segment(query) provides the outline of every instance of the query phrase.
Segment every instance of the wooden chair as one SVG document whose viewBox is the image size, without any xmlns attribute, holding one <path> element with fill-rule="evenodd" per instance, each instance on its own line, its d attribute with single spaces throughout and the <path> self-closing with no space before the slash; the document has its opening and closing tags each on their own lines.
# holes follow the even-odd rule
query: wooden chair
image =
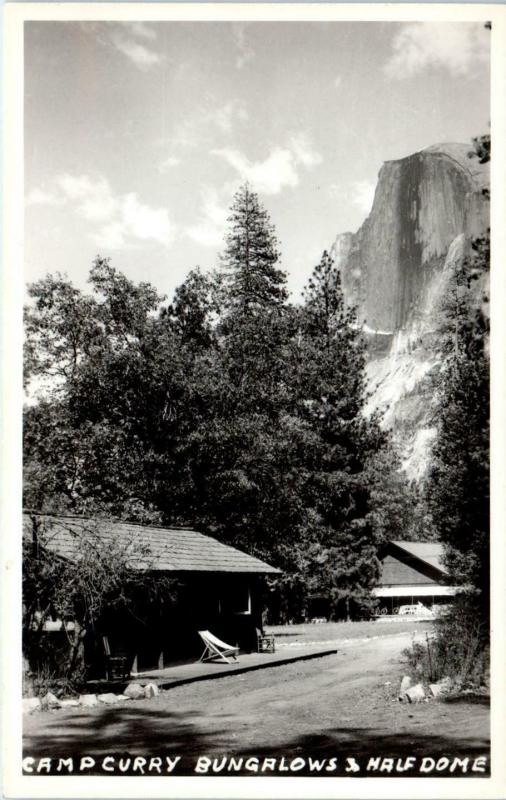
<svg viewBox="0 0 506 800">
<path fill-rule="evenodd" d="M 131 659 L 127 653 L 123 651 L 112 654 L 108 636 L 103 636 L 102 638 L 106 662 L 106 676 L 108 680 L 116 680 L 114 679 L 126 680 L 129 678 L 130 674 Z"/>
<path fill-rule="evenodd" d="M 275 653 L 275 638 L 274 634 L 265 634 L 258 628 L 256 629 L 257 639 L 257 653 L 266 652 Z"/>
<path fill-rule="evenodd" d="M 205 648 L 199 660 L 200 662 L 211 661 L 217 659 L 229 664 L 231 663 L 228 656 L 232 656 L 236 661 L 239 648 L 231 646 L 225 643 L 206 630 L 207 631 L 198 631 L 198 633 L 204 643 Z"/>
</svg>

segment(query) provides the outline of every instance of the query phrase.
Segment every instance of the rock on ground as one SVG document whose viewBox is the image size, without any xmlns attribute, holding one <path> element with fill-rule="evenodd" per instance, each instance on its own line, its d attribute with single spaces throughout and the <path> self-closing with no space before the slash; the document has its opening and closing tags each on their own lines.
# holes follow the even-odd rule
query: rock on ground
<svg viewBox="0 0 506 800">
<path fill-rule="evenodd" d="M 401 681 L 401 683 L 399 693 L 399 699 L 403 701 L 405 694 L 410 687 L 412 682 L 410 677 L 408 676 L 404 676 Z"/>
<path fill-rule="evenodd" d="M 41 699 L 41 705 L 43 709 L 53 709 L 58 708 L 62 705 L 60 701 L 52 692 L 47 692 Z"/>
<path fill-rule="evenodd" d="M 60 701 L 60 707 L 64 708 L 69 707 L 79 707 L 80 703 L 79 700 L 70 698 L 68 699 L 64 699 Z"/>
<path fill-rule="evenodd" d="M 22 708 L 23 714 L 27 713 L 29 714 L 33 713 L 33 711 L 41 709 L 41 700 L 37 697 L 33 697 L 29 698 L 24 698 L 22 702 Z"/>
<path fill-rule="evenodd" d="M 83 694 L 85 695 L 80 695 L 79 700 L 80 705 L 84 707 L 92 707 L 98 705 L 98 700 L 96 694 Z"/>
<path fill-rule="evenodd" d="M 119 699 L 117 695 L 113 693 L 104 693 L 98 695 L 97 698 L 98 702 L 101 703 L 110 705 L 119 702 Z"/>
<path fill-rule="evenodd" d="M 156 696 L 159 695 L 159 690 L 157 685 L 153 683 L 152 683 L 145 685 L 144 692 L 144 696 L 147 698 L 151 698 Z"/>
<path fill-rule="evenodd" d="M 448 694 L 452 689 L 454 684 L 450 677 L 446 677 L 433 684 L 429 684 L 429 688 L 433 697 L 438 697 L 442 695 Z"/>
<path fill-rule="evenodd" d="M 125 688 L 124 695 L 132 699 L 139 699 L 145 697 L 145 693 L 144 689 L 140 684 L 136 683 L 131 683 Z"/>
<path fill-rule="evenodd" d="M 425 699 L 425 692 L 423 687 L 421 683 L 419 683 L 414 686 L 406 691 L 405 694 L 406 699 L 411 703 L 417 703 Z"/>
</svg>

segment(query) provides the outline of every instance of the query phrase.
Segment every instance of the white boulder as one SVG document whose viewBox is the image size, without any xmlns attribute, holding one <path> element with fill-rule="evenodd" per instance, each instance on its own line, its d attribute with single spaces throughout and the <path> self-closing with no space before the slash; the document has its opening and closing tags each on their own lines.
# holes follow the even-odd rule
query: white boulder
<svg viewBox="0 0 506 800">
<path fill-rule="evenodd" d="M 27 713 L 30 714 L 37 710 L 41 710 L 41 702 L 40 698 L 36 697 L 29 698 L 24 698 L 22 702 L 22 708 L 23 714 Z"/>
<path fill-rule="evenodd" d="M 124 691 L 124 695 L 132 699 L 137 699 L 145 697 L 145 693 L 144 689 L 140 684 L 136 683 L 130 683 Z"/>
<path fill-rule="evenodd" d="M 104 693 L 98 695 L 97 698 L 98 702 L 103 704 L 110 705 L 117 703 L 119 700 L 117 695 L 113 693 Z"/>
<path fill-rule="evenodd" d="M 47 692 L 41 699 L 41 705 L 43 709 L 53 709 L 58 708 L 62 705 L 60 701 L 52 692 Z"/>
<path fill-rule="evenodd" d="M 410 676 L 404 676 L 401 681 L 398 698 L 402 701 L 405 699 L 405 695 L 407 691 L 411 686 L 412 682 Z"/>
<path fill-rule="evenodd" d="M 430 691 L 433 697 L 437 697 L 448 694 L 451 690 L 453 686 L 453 682 L 450 678 L 446 677 L 436 683 L 429 685 Z"/>
<path fill-rule="evenodd" d="M 79 707 L 80 703 L 78 699 L 69 698 L 67 699 L 62 699 L 60 702 L 60 706 L 61 708 L 72 707 Z"/>
<path fill-rule="evenodd" d="M 410 688 L 405 692 L 405 696 L 409 703 L 416 703 L 420 702 L 425 699 L 425 692 L 423 687 L 421 683 L 419 683 L 414 686 Z"/>
<path fill-rule="evenodd" d="M 79 696 L 79 701 L 80 705 L 84 707 L 92 707 L 98 705 L 98 700 L 96 694 L 84 694 Z"/>
</svg>

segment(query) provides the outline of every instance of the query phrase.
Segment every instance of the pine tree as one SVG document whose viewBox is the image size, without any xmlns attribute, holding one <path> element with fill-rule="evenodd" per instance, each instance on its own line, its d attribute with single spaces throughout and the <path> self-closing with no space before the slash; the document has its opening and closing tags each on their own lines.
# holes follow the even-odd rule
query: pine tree
<svg viewBox="0 0 506 800">
<path fill-rule="evenodd" d="M 487 593 L 489 564 L 489 391 L 488 318 L 474 279 L 488 270 L 488 252 L 481 239 L 470 257 L 456 271 L 446 307 L 446 319 L 442 349 L 445 357 L 438 388 L 438 434 L 433 453 L 433 464 L 429 477 L 427 497 L 436 529 L 447 550 L 447 562 L 454 576 L 460 584 L 472 585 L 478 592 Z"/>
<path fill-rule="evenodd" d="M 474 589 L 483 598 L 482 613 L 488 614 L 489 570 L 489 427 L 490 399 L 489 357 L 488 278 L 490 259 L 490 239 L 488 230 L 486 235 L 476 238 L 471 244 L 470 255 L 456 268 L 443 309 L 442 342 L 443 367 L 438 388 L 438 434 L 433 453 L 434 461 L 429 478 L 427 499 L 437 531 L 446 548 L 447 563 L 458 582 Z M 490 159 L 490 135 L 473 138 L 473 149 L 468 156 L 486 164 Z"/>
<path fill-rule="evenodd" d="M 283 500 L 285 463 L 277 455 L 284 445 L 280 424 L 285 405 L 284 396 L 287 392 L 285 348 L 290 313 L 287 305 L 286 276 L 278 267 L 279 251 L 273 226 L 255 194 L 245 185 L 236 195 L 232 205 L 226 251 L 222 257 L 222 282 L 219 288 L 220 305 L 214 351 L 208 362 L 209 392 L 207 424 L 189 433 L 189 441 L 193 443 L 195 458 L 192 469 L 204 524 L 213 530 L 213 534 L 247 550 L 275 560 L 276 536 L 283 536 L 291 514 L 287 501 Z"/>
<path fill-rule="evenodd" d="M 226 248 L 221 258 L 222 265 L 226 273 L 228 286 L 227 299 L 232 308 L 242 313 L 250 313 L 258 309 L 262 310 L 282 305 L 287 300 L 286 274 L 277 267 L 279 259 L 278 242 L 267 212 L 262 206 L 257 195 L 245 183 L 235 195 L 228 221 L 231 227 L 226 237 Z"/>
<path fill-rule="evenodd" d="M 314 271 L 305 293 L 305 302 L 301 312 L 301 344 L 298 391 L 301 415 L 308 421 L 318 440 L 310 455 L 312 463 L 311 476 L 306 489 L 306 502 L 312 505 L 320 519 L 319 552 L 316 559 L 315 572 L 320 589 L 324 589 L 336 613 L 349 615 L 371 607 L 372 603 L 370 592 L 378 573 L 375 531 L 371 523 L 368 467 L 371 457 L 383 440 L 375 419 L 367 421 L 363 412 L 366 399 L 364 345 L 354 311 L 345 305 L 339 272 L 326 251 Z"/>
<path fill-rule="evenodd" d="M 303 346 L 303 366 L 300 389 L 303 404 L 310 415 L 319 420 L 322 430 L 326 429 L 330 438 L 334 435 L 331 431 L 339 429 L 342 435 L 346 427 L 362 429 L 364 418 L 362 413 L 367 397 L 365 377 L 365 344 L 357 323 L 355 310 L 345 304 L 340 275 L 328 253 L 324 252 L 320 262 L 315 269 L 304 292 L 304 302 L 301 312 L 301 334 Z"/>
<path fill-rule="evenodd" d="M 278 266 L 280 256 L 274 227 L 255 193 L 245 183 L 234 196 L 229 219 L 230 229 L 226 236 L 227 247 L 221 257 L 223 282 L 221 292 L 222 311 L 219 326 L 220 350 L 224 373 L 229 381 L 228 406 L 234 414 L 254 413 L 273 418 L 277 417 L 280 404 L 280 388 L 285 370 L 283 344 L 287 337 L 289 312 L 287 304 L 286 275 Z"/>
<path fill-rule="evenodd" d="M 212 277 L 203 274 L 198 267 L 189 272 L 182 284 L 176 287 L 172 303 L 166 308 L 161 309 L 160 318 L 166 321 L 176 334 L 182 345 L 187 345 L 192 348 L 203 349 L 210 347 L 213 337 L 212 315 L 216 305 L 213 295 L 215 291 Z"/>
</svg>

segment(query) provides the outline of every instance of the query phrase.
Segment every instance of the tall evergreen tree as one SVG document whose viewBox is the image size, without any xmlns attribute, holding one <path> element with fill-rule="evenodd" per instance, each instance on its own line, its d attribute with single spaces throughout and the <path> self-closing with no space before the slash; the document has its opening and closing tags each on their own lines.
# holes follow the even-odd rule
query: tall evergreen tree
<svg viewBox="0 0 506 800">
<path fill-rule="evenodd" d="M 456 267 L 443 308 L 443 322 L 441 327 L 443 364 L 438 388 L 438 434 L 433 454 L 434 461 L 429 480 L 427 499 L 439 535 L 446 547 L 448 564 L 457 581 L 471 587 L 485 599 L 481 604 L 483 613 L 488 614 L 489 570 L 489 418 L 490 411 L 488 278 L 490 262 L 490 238 L 488 233 L 473 240 L 468 256 Z M 468 156 L 486 164 L 490 159 L 490 138 L 489 134 L 473 138 L 473 149 Z"/>
<path fill-rule="evenodd" d="M 286 461 L 276 455 L 282 448 L 281 422 L 287 393 L 285 348 L 289 327 L 290 314 L 286 302 L 286 276 L 278 267 L 279 251 L 274 229 L 256 194 L 246 185 L 240 189 L 233 200 L 226 248 L 222 258 L 221 311 L 217 326 L 215 351 L 208 363 L 209 417 L 206 424 L 188 435 L 194 447 L 194 468 L 204 523 L 220 537 L 275 561 L 276 537 L 283 537 L 291 513 L 282 497 L 284 490 Z"/>
<path fill-rule="evenodd" d="M 91 271 L 92 294 L 84 294 L 59 277 L 46 279 L 31 288 L 33 303 L 27 311 L 27 374 L 58 379 L 45 401 L 27 410 L 25 429 L 25 468 L 27 504 L 37 509 L 110 514 L 128 519 L 190 524 L 278 565 L 283 571 L 274 594 L 280 615 L 301 616 L 307 592 L 324 587 L 336 609 L 366 607 L 377 567 L 374 552 L 375 522 L 371 513 L 370 456 L 383 442 L 374 422 L 365 420 L 364 348 L 354 315 L 345 305 L 338 272 L 326 253 L 315 271 L 301 308 L 289 305 L 274 229 L 256 196 L 245 186 L 235 198 L 224 260 L 227 278 L 220 286 L 197 270 L 190 273 L 167 308 L 151 285 L 133 283 L 100 258 Z"/>
<path fill-rule="evenodd" d="M 162 308 L 160 315 L 161 320 L 167 321 L 178 337 L 182 345 L 200 349 L 209 347 L 213 340 L 213 313 L 216 309 L 215 289 L 212 277 L 203 274 L 198 267 L 190 271 L 182 284 L 176 288 L 173 301 L 167 308 Z"/>
<path fill-rule="evenodd" d="M 438 387 L 438 430 L 429 479 L 427 498 L 436 529 L 447 550 L 447 562 L 459 583 L 470 585 L 484 595 L 488 595 L 489 553 L 489 396 L 488 316 L 480 287 L 488 270 L 488 249 L 480 239 L 469 257 L 456 271 L 445 309 L 446 313 L 442 351 L 445 357 Z"/>
<path fill-rule="evenodd" d="M 318 517 L 320 529 L 319 543 L 320 549 L 315 576 L 321 591 L 323 587 L 334 608 L 334 614 L 370 608 L 372 604 L 370 592 L 378 573 L 375 531 L 370 519 L 370 494 L 368 468 L 372 456 L 384 439 L 375 419 L 369 420 L 363 414 L 366 397 L 364 345 L 354 311 L 345 305 L 339 273 L 328 254 L 324 252 L 321 261 L 314 271 L 305 293 L 305 302 L 301 312 L 301 344 L 298 394 L 301 416 L 307 419 L 318 440 L 318 444 L 312 451 L 312 473 L 307 488 L 307 502 L 313 506 Z"/>
<path fill-rule="evenodd" d="M 262 206 L 257 195 L 247 183 L 239 189 L 234 198 L 229 219 L 230 229 L 226 236 L 226 247 L 221 260 L 227 278 L 228 288 L 226 297 L 233 310 L 245 313 L 281 305 L 287 300 L 286 275 L 277 266 L 279 259 L 278 242 L 267 212 Z"/>
</svg>

